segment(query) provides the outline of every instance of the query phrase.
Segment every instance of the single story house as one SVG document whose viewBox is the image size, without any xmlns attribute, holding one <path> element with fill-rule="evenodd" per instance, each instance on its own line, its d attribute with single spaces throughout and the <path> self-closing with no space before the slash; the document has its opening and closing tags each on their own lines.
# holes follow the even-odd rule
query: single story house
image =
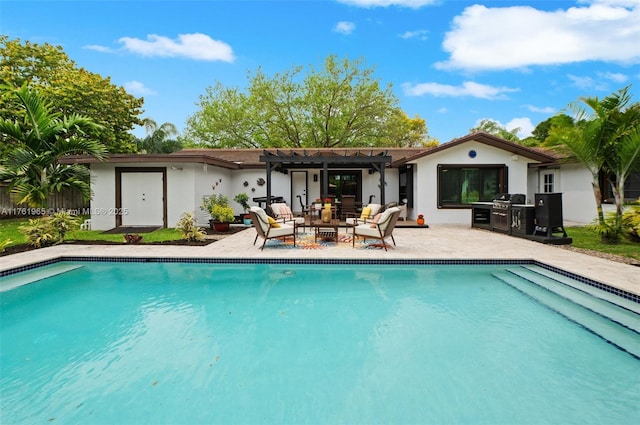
<svg viewBox="0 0 640 425">
<path fill-rule="evenodd" d="M 209 219 L 208 214 L 200 209 L 203 197 L 216 193 L 228 196 L 237 214 L 243 213 L 242 207 L 232 200 L 237 193 L 247 193 L 252 204 L 262 203 L 268 197 L 281 197 L 295 213 L 318 198 L 350 194 L 365 205 L 370 202 L 386 204 L 393 201 L 406 205 L 408 218 L 414 219 L 421 213 L 429 224 L 446 223 L 471 223 L 471 202 L 492 201 L 498 193 L 525 194 L 528 203 L 533 203 L 536 193 L 562 193 L 564 220 L 576 223 L 591 223 L 597 214 L 589 171 L 579 163 L 563 161 L 548 150 L 526 147 L 483 132 L 476 132 L 435 147 L 419 148 L 279 149 L 187 149 L 171 154 L 113 154 L 105 162 L 83 156 L 67 157 L 64 162 L 85 163 L 91 167 L 93 197 L 91 204 L 92 229 L 105 230 L 120 226 L 155 226 L 174 227 L 184 211 L 195 213 L 199 224 L 206 225 Z"/>
</svg>

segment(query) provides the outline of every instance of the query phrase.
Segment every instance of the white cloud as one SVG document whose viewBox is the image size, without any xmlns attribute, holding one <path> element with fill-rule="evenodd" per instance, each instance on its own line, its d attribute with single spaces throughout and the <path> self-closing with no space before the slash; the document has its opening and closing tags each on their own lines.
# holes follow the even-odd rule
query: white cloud
<svg viewBox="0 0 640 425">
<path fill-rule="evenodd" d="M 578 76 L 570 74 L 566 76 L 572 81 L 573 85 L 582 90 L 591 90 L 604 91 L 608 90 L 608 85 L 604 82 L 600 80 L 595 81 L 592 77 L 586 76 Z"/>
<path fill-rule="evenodd" d="M 606 72 L 602 73 L 597 74 L 602 78 L 612 81 L 616 83 L 624 83 L 630 79 L 626 75 L 619 73 Z"/>
<path fill-rule="evenodd" d="M 437 110 L 438 113 L 443 113 L 443 114 L 448 112 L 448 109 L 446 107 L 442 107 Z"/>
<path fill-rule="evenodd" d="M 355 23 L 347 21 L 339 21 L 335 26 L 333 30 L 335 32 L 347 35 L 351 34 L 354 31 L 356 27 Z"/>
<path fill-rule="evenodd" d="M 406 39 L 416 38 L 420 40 L 427 40 L 427 36 L 428 32 L 427 30 L 417 30 L 413 31 L 406 31 L 406 32 L 399 35 L 401 38 Z"/>
<path fill-rule="evenodd" d="M 556 112 L 555 108 L 551 107 L 537 107 L 533 105 L 528 104 L 523 106 L 530 110 L 528 111 L 540 113 L 552 114 Z"/>
<path fill-rule="evenodd" d="M 531 136 L 531 133 L 535 128 L 530 119 L 526 117 L 519 118 L 514 118 L 505 124 L 498 120 L 490 118 L 482 118 L 477 120 L 475 124 L 474 128 L 479 126 L 483 121 L 487 120 L 496 123 L 496 125 L 505 129 L 508 131 L 511 131 L 517 128 L 519 129 L 516 135 L 521 139 Z"/>
<path fill-rule="evenodd" d="M 82 47 L 85 49 L 92 50 L 104 53 L 111 53 L 113 50 L 110 48 L 105 46 L 95 45 L 87 45 Z"/>
<path fill-rule="evenodd" d="M 217 61 L 234 62 L 234 57 L 232 49 L 228 44 L 221 41 L 215 40 L 204 34 L 198 33 L 191 34 L 180 34 L 176 40 L 166 37 L 154 34 L 148 35 L 146 40 L 129 37 L 122 37 L 118 41 L 124 45 L 123 48 L 128 51 L 150 57 L 181 57 L 198 60 L 209 61 Z"/>
<path fill-rule="evenodd" d="M 605 61 L 625 63 L 640 63 L 640 50 L 638 42 L 640 38 L 640 1 L 592 1 L 585 6 L 545 11 L 526 6 L 501 7 L 491 8 L 478 4 L 468 7 L 454 19 L 451 30 L 444 36 L 443 49 L 450 53 L 449 60 L 435 64 L 440 69 L 491 70 L 522 68 L 534 65 L 545 65 L 571 63 L 586 61 Z"/>
<path fill-rule="evenodd" d="M 440 0 L 337 0 L 342 3 L 354 6 L 369 8 L 380 7 L 387 7 L 391 6 L 404 7 L 416 9 L 429 5 L 437 3 Z"/>
<path fill-rule="evenodd" d="M 530 118 L 524 117 L 520 117 L 518 118 L 514 118 L 507 123 L 504 127 L 510 131 L 517 128 L 521 129 L 517 132 L 517 136 L 522 139 L 530 136 L 535 127 L 531 122 Z"/>
<path fill-rule="evenodd" d="M 146 87 L 143 83 L 134 80 L 130 81 L 124 83 L 123 85 L 127 92 L 133 95 L 139 96 L 146 95 L 152 95 L 156 94 L 156 92 Z"/>
<path fill-rule="evenodd" d="M 470 81 L 466 81 L 461 86 L 457 86 L 435 83 L 426 83 L 412 84 L 406 83 L 402 84 L 403 89 L 405 94 L 409 96 L 420 96 L 428 94 L 435 96 L 461 97 L 466 96 L 492 100 L 501 99 L 507 99 L 506 93 L 519 91 L 520 90 L 506 87 L 496 87 L 477 83 Z"/>
</svg>

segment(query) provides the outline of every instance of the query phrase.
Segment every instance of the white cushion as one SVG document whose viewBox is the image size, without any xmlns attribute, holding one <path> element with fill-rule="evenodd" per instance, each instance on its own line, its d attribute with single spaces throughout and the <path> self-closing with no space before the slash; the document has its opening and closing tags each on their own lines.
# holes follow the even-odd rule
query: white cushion
<svg viewBox="0 0 640 425">
<path fill-rule="evenodd" d="M 261 208 L 256 206 L 252 206 L 251 205 L 250 210 L 256 213 L 260 219 L 259 221 L 259 225 L 260 225 L 264 232 L 266 232 L 268 228 L 268 221 L 266 212 Z"/>
<path fill-rule="evenodd" d="M 280 224 L 280 227 L 276 228 L 272 227 L 269 231 L 268 236 L 270 237 L 274 237 L 285 236 L 294 234 L 294 227 L 290 225 L 286 224 Z"/>
<path fill-rule="evenodd" d="M 377 204 L 371 203 L 367 206 L 371 208 L 370 218 L 376 217 L 374 216 L 379 213 L 382 207 L 382 205 L 381 204 Z"/>
</svg>

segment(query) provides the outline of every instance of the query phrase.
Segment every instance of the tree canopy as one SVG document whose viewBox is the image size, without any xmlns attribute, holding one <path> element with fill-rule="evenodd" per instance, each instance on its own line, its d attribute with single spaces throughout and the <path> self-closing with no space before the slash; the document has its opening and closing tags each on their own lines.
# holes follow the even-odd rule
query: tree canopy
<svg viewBox="0 0 640 425">
<path fill-rule="evenodd" d="M 180 134 L 174 124 L 170 123 L 163 123 L 160 127 L 152 118 L 145 118 L 143 121 L 147 135 L 143 138 L 137 138 L 136 141 L 139 153 L 144 153 L 151 154 L 155 153 L 166 154 L 179 151 L 183 148 L 181 142 L 174 138 Z"/>
<path fill-rule="evenodd" d="M 373 74 L 373 69 L 364 67 L 362 60 L 351 61 L 330 56 L 325 60 L 323 69 L 311 68 L 305 75 L 301 66 L 269 77 L 260 69 L 249 73 L 247 90 L 225 87 L 220 82 L 206 89 L 206 94 L 201 96 L 199 102 L 200 110 L 188 119 L 185 135 L 186 144 L 218 148 L 268 148 L 296 148 L 394 146 L 418 146 L 430 142 L 425 121 L 418 117 L 410 118 L 397 106 L 398 102 L 389 85 L 383 88 Z"/>
<path fill-rule="evenodd" d="M 89 169 L 80 164 L 60 164 L 59 159 L 67 155 L 78 154 L 87 154 L 102 160 L 106 153 L 103 145 L 95 140 L 92 135 L 101 130 L 100 126 L 95 124 L 91 119 L 77 114 L 67 116 L 60 113 L 35 90 L 30 90 L 25 83 L 21 88 L 10 91 L 11 96 L 23 110 L 22 121 L 14 119 L 0 119 L 0 136 L 6 140 L 14 142 L 14 147 L 0 165 L 0 181 L 7 182 L 11 200 L 17 204 L 25 203 L 34 208 L 46 208 L 51 194 L 67 188 L 76 190 L 86 199 L 90 199 L 91 191 L 89 180 Z"/>
<path fill-rule="evenodd" d="M 43 97 L 49 101 L 56 111 L 64 115 L 79 114 L 90 119 L 101 127 L 96 137 L 112 153 L 127 153 L 137 151 L 134 136 L 129 132 L 137 125 L 142 125 L 140 117 L 143 99 L 132 96 L 122 87 L 112 84 L 110 78 L 106 78 L 78 67 L 67 55 L 60 46 L 22 42 L 18 39 L 13 40 L 5 36 L 0 36 L 0 84 L 15 88 L 22 86 L 26 83 L 37 88 Z M 0 99 L 0 119 L 20 118 L 24 112 L 12 96 L 2 95 Z"/>
</svg>

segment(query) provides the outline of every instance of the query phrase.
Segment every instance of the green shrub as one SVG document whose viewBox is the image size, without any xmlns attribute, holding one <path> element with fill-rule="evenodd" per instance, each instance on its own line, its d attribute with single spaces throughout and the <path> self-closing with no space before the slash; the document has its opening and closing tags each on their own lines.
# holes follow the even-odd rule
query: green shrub
<svg viewBox="0 0 640 425">
<path fill-rule="evenodd" d="M 210 215 L 212 220 L 220 222 L 233 222 L 235 219 L 234 210 L 230 207 L 228 198 L 221 194 L 213 194 L 204 198 L 201 207 L 202 210 L 207 211 Z"/>
<path fill-rule="evenodd" d="M 640 206 L 630 206 L 628 210 L 623 213 L 621 222 L 624 234 L 628 239 L 634 242 L 640 242 Z"/>
<path fill-rule="evenodd" d="M 11 239 L 6 239 L 1 241 L 0 242 L 0 253 L 4 252 L 6 247 L 13 242 L 12 241 Z"/>
<path fill-rule="evenodd" d="M 24 234 L 29 244 L 34 247 L 39 248 L 51 245 L 60 242 L 58 231 L 52 226 L 51 221 L 49 217 L 43 217 L 45 218 L 33 219 L 29 219 L 28 223 L 19 227 L 20 231 Z"/>
<path fill-rule="evenodd" d="M 182 215 L 175 228 L 180 231 L 182 238 L 188 241 L 201 241 L 205 239 L 205 233 L 197 226 L 196 221 L 193 215 L 189 212 L 182 213 Z"/>
<path fill-rule="evenodd" d="M 72 216 L 69 212 L 64 211 L 55 213 L 51 216 L 48 216 L 37 219 L 29 219 L 27 223 L 18 228 L 25 236 L 30 245 L 37 248 L 53 245 L 63 241 L 68 231 L 74 230 L 79 226 L 77 217 Z"/>
<path fill-rule="evenodd" d="M 55 229 L 58 234 L 60 241 L 64 240 L 65 237 L 68 231 L 76 230 L 79 226 L 79 219 L 66 211 L 62 211 L 60 212 L 54 213 L 50 220 L 51 225 Z"/>
</svg>

